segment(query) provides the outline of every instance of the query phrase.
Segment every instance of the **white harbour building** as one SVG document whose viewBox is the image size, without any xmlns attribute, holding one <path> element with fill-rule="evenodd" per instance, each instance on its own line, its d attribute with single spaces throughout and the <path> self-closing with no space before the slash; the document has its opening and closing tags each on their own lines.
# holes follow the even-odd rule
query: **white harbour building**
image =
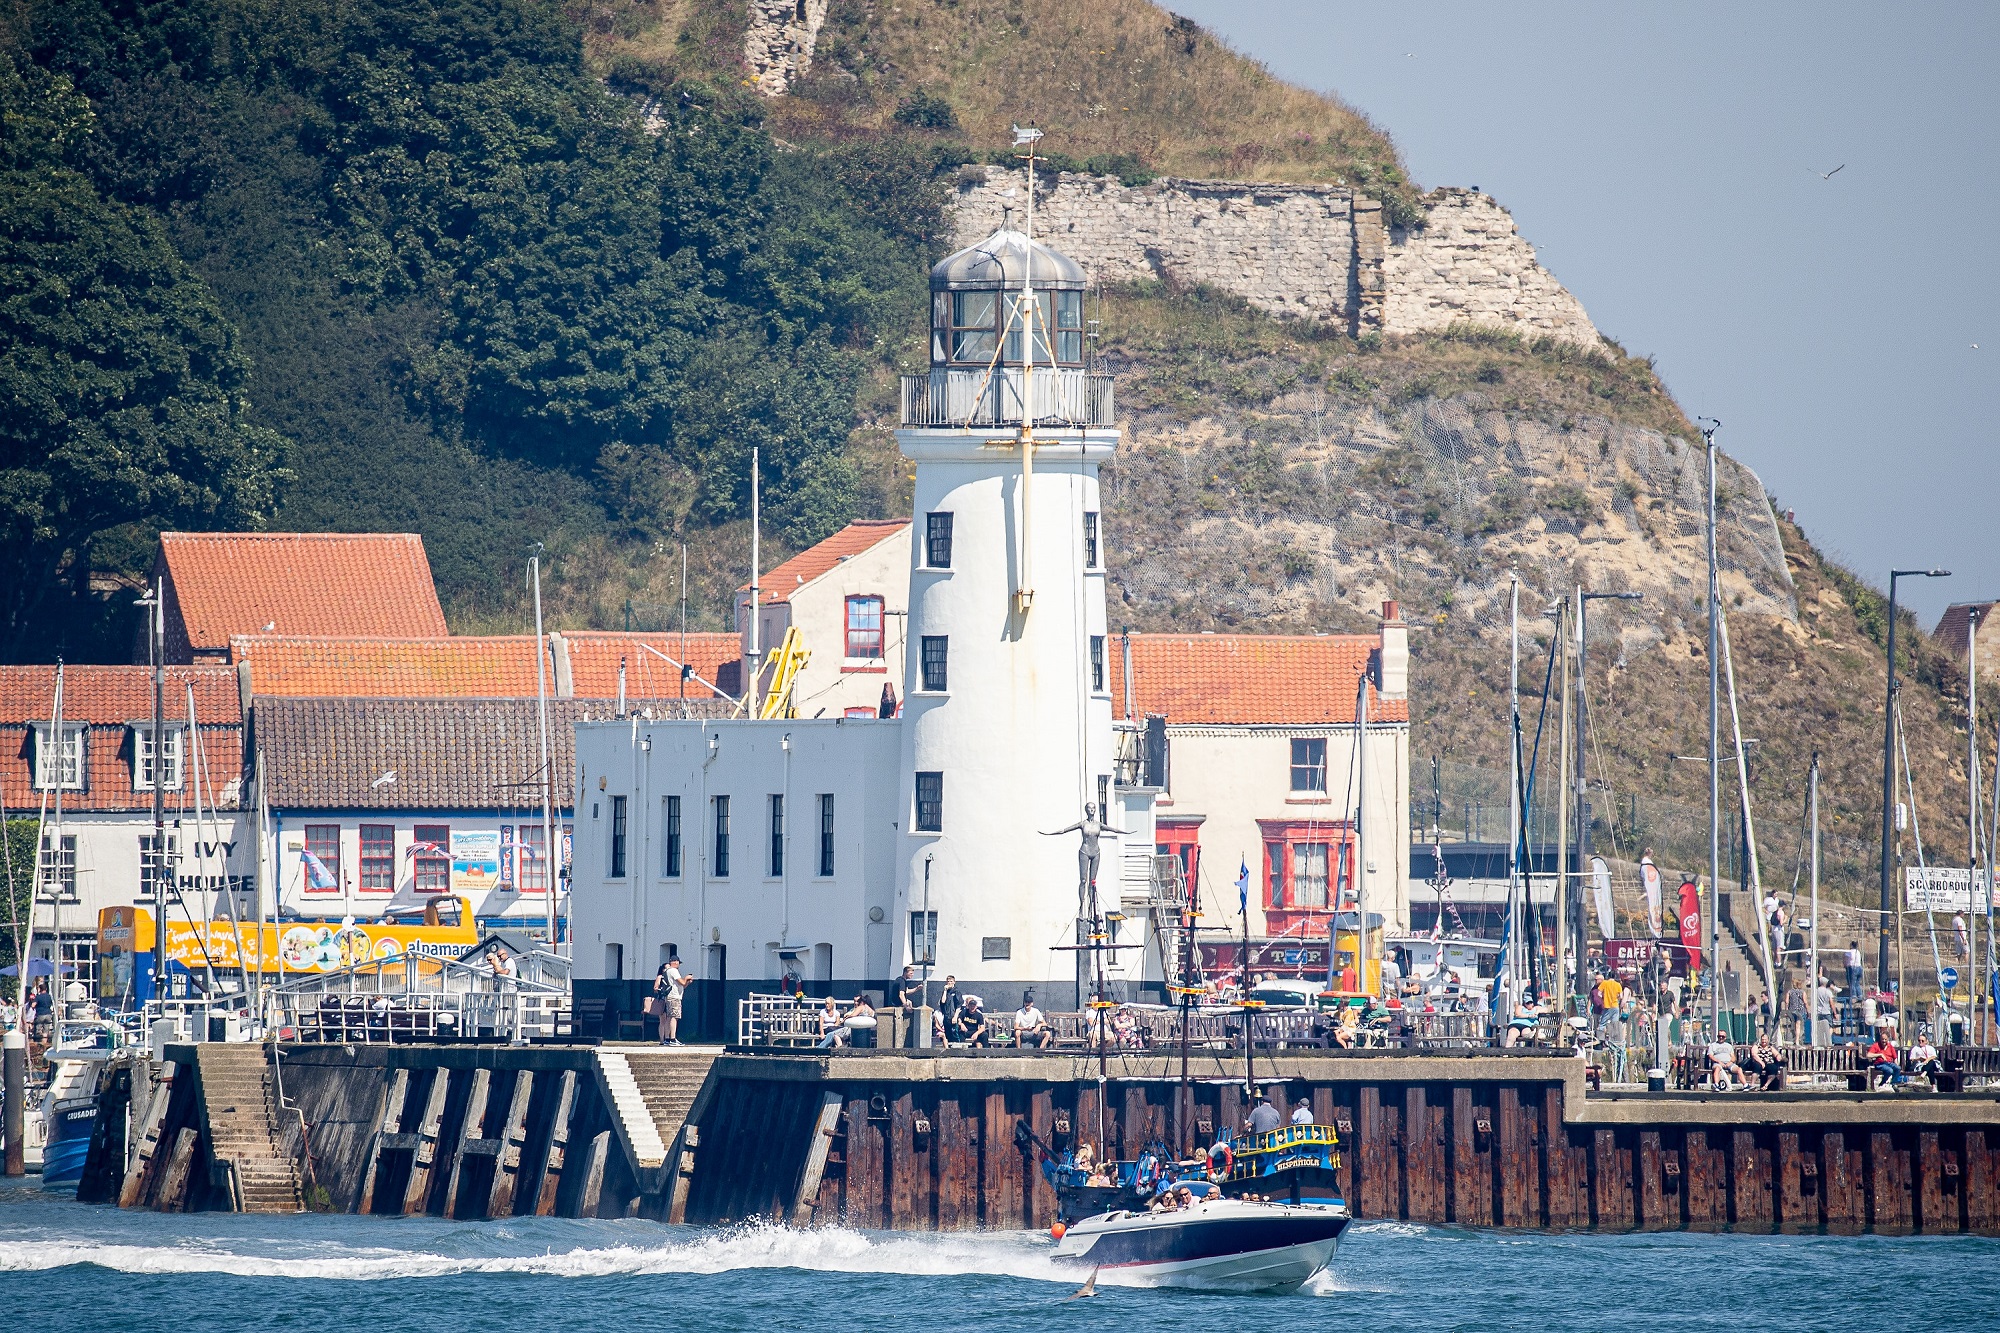
<svg viewBox="0 0 2000 1333">
<path fill-rule="evenodd" d="M 794 687 L 792 718 L 684 719 L 638 715 L 576 726 L 576 841 L 571 926 L 580 1008 L 604 1002 L 608 1032 L 635 1018 L 656 966 L 678 956 L 696 979 L 687 1025 L 710 1038 L 733 1032 L 734 1000 L 788 977 L 816 993 L 881 990 L 911 962 L 1009 1009 L 1031 988 L 1046 1008 L 1072 1008 L 1084 987 L 1077 944 L 1092 914 L 1121 918 L 1114 980 L 1127 995 L 1158 987 L 1194 846 L 1218 848 L 1201 881 L 1205 925 L 1322 936 L 1356 832 L 1353 807 L 1334 811 L 1357 753 L 1377 785 L 1360 822 L 1370 912 L 1406 922 L 1407 734 L 1404 631 L 1340 639 L 1122 635 L 1108 626 L 1098 471 L 1117 445 L 1110 378 L 1085 366 L 1082 312 L 1086 275 L 1072 260 L 1005 229 L 934 268 L 931 369 L 904 379 L 899 447 L 916 471 L 910 522 L 856 526 L 792 560 L 762 589 L 757 638 L 767 648 L 795 625 L 814 656 Z M 1200 718 L 1181 770 L 1169 777 L 1174 718 L 1137 708 L 1199 687 L 1170 664 L 1204 654 L 1132 652 L 1134 639 L 1189 640 L 1339 646 L 1330 678 L 1261 691 L 1255 717 L 1227 702 Z M 1356 748 L 1355 699 L 1364 673 L 1372 679 L 1369 737 Z M 1080 855 L 1089 822 L 1101 823 L 1093 903 Z M 1235 882 L 1240 855 L 1250 869 L 1254 917 L 1241 924 Z M 1227 755 L 1232 737 L 1246 764 L 1276 755 L 1268 780 L 1246 779 Z M 1291 698 L 1312 701 L 1293 725 L 1269 708 Z M 892 717 L 876 706 L 884 683 L 899 691 Z M 1308 649 L 1295 660 L 1307 670 L 1335 659 Z M 1269 820 L 1245 803 L 1269 798 Z"/>
</svg>

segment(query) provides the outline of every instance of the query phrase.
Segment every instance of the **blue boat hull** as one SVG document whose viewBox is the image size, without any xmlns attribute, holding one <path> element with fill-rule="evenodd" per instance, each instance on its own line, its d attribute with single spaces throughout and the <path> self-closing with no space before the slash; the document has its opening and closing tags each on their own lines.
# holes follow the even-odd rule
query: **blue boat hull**
<svg viewBox="0 0 2000 1333">
<path fill-rule="evenodd" d="M 98 1112 L 94 1103 L 87 1103 L 57 1108 L 48 1125 L 48 1136 L 45 1144 L 42 1183 L 45 1188 L 75 1186 L 83 1172 Z"/>
</svg>

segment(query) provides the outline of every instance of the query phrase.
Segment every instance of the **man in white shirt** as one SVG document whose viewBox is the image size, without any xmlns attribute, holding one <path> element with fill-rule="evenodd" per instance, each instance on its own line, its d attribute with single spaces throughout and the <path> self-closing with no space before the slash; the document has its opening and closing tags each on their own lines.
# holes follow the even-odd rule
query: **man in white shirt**
<svg viewBox="0 0 2000 1333">
<path fill-rule="evenodd" d="M 1829 981 L 1822 974 L 1814 991 L 1812 1044 L 1817 1047 L 1830 1047 L 1835 1023 L 1836 1007 L 1835 993 Z"/>
<path fill-rule="evenodd" d="M 1297 1126 L 1310 1125 L 1313 1121 L 1313 1112 L 1309 1103 L 1302 1100 L 1294 1108 L 1290 1117 L 1290 1124 Z"/>
<path fill-rule="evenodd" d="M 1734 1044 L 1719 1035 L 1707 1046 L 1707 1053 L 1711 1063 L 1711 1085 L 1715 1091 L 1734 1091 L 1740 1086 L 1747 1086 L 1748 1080 L 1737 1063 Z"/>
<path fill-rule="evenodd" d="M 1046 1047 L 1051 1037 L 1045 1016 L 1034 1003 L 1034 992 L 1026 991 L 1021 1007 L 1014 1014 L 1014 1043 L 1017 1048 L 1031 1046 L 1039 1049 Z"/>
</svg>

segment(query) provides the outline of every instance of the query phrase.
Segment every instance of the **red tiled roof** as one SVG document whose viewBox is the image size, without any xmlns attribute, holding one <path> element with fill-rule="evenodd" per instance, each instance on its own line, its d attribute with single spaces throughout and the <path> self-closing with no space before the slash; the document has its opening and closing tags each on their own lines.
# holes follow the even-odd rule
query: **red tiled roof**
<svg viewBox="0 0 2000 1333">
<path fill-rule="evenodd" d="M 1162 714 L 1175 725 L 1353 725 L 1357 686 L 1380 639 L 1371 635 L 1307 636 L 1133 634 L 1131 638 L 1134 714 Z M 1107 645 L 1113 710 L 1122 712 L 1125 703 L 1122 640 L 1114 636 Z M 1369 708 L 1370 721 L 1408 721 L 1407 699 L 1382 699 L 1371 686 Z"/>
<path fill-rule="evenodd" d="M 573 697 L 607 699 L 617 696 L 617 671 L 621 658 L 627 663 L 627 696 L 632 699 L 667 699 L 676 697 L 680 690 L 678 669 L 654 653 L 662 653 L 676 661 L 689 660 L 698 676 L 729 688 L 734 683 L 723 679 L 725 665 L 736 663 L 741 653 L 741 640 L 734 633 L 692 632 L 686 636 L 685 659 L 679 634 L 576 631 L 562 635 L 569 645 Z M 688 695 L 707 694 L 690 681 Z"/>
<path fill-rule="evenodd" d="M 63 792 L 66 810 L 113 810 L 149 808 L 151 793 L 133 791 L 130 723 L 151 719 L 153 703 L 152 672 L 148 667 L 72 665 L 64 669 L 64 722 L 87 724 L 85 790 Z M 207 781 L 203 791 L 204 803 L 241 772 L 241 714 L 235 672 L 227 666 L 168 667 L 163 694 L 163 717 L 186 722 L 189 686 L 193 685 Z M 39 809 L 44 794 L 34 789 L 32 723 L 52 721 L 55 672 L 54 666 L 0 666 L 0 804 L 13 811 Z M 170 807 L 192 799 L 191 786 L 167 794 Z"/>
<path fill-rule="evenodd" d="M 909 526 L 909 519 L 863 520 L 851 523 L 835 534 L 765 572 L 760 582 L 765 604 L 783 603 L 802 584 L 809 583 L 828 572 L 843 560 L 871 549 Z M 739 592 L 749 592 L 748 583 L 739 586 Z"/>
<path fill-rule="evenodd" d="M 421 538 L 410 534 L 163 533 L 160 552 L 169 587 L 169 635 L 183 651 L 222 652 L 233 635 L 264 632 L 267 625 L 286 635 L 360 635 L 410 638 L 448 635 Z"/>
<path fill-rule="evenodd" d="M 535 641 L 533 635 L 387 639 L 239 635 L 230 640 L 233 658 L 250 664 L 253 693 L 259 696 L 317 697 L 434 697 L 525 698 L 538 693 Z M 569 652 L 571 697 L 615 699 L 620 658 L 627 662 L 627 694 L 630 699 L 667 699 L 680 695 L 678 671 L 654 652 L 680 660 L 679 634 L 586 632 L 561 634 Z M 699 676 L 721 685 L 721 669 L 740 655 L 738 636 L 722 633 L 692 633 L 687 636 L 687 654 Z M 689 697 L 707 697 L 709 692 L 691 684 Z M 552 697 L 558 693 L 558 682 L 551 673 L 547 684 Z"/>
</svg>

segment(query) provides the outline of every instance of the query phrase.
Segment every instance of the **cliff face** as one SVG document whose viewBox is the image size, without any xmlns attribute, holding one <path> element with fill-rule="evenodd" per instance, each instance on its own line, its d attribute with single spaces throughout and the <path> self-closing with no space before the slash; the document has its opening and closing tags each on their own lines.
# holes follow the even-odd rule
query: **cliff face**
<svg viewBox="0 0 2000 1333">
<path fill-rule="evenodd" d="M 1421 197 L 1421 227 L 1387 226 L 1380 201 L 1344 185 L 1165 179 L 1129 188 L 1113 177 L 1060 173 L 1037 197 L 1036 235 L 1073 257 L 1101 283 L 1156 279 L 1185 286 L 1204 285 L 1233 294 L 1271 315 L 1328 320 L 1351 335 L 1427 333 L 1467 323 L 1594 348 L 1602 341 L 1580 302 L 1544 269 L 1504 208 L 1489 196 L 1464 189 L 1441 189 Z M 992 231 L 1010 206 L 1020 221 L 1022 172 L 990 167 L 963 172 L 953 209 L 957 244 L 970 244 Z"/>
</svg>

